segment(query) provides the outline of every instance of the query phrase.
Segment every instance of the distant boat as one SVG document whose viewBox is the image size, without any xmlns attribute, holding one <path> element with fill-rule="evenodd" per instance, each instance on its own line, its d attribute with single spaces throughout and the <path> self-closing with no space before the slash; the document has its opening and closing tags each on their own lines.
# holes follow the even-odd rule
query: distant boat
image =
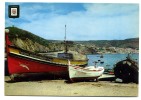
<svg viewBox="0 0 141 100">
<path fill-rule="evenodd" d="M 99 62 L 95 61 L 93 63 L 97 64 Z"/>
<path fill-rule="evenodd" d="M 103 58 L 104 57 L 102 53 L 100 57 L 101 58 Z"/>
<path fill-rule="evenodd" d="M 94 80 L 98 81 L 98 77 L 99 77 L 103 74 L 104 70 L 104 67 L 99 67 L 91 66 L 83 67 L 72 65 L 70 64 L 70 60 L 68 63 L 69 75 L 69 79 L 70 77 L 71 82 L 79 81 L 88 80 Z"/>
<path fill-rule="evenodd" d="M 106 66 L 110 66 L 108 63 Z"/>
<path fill-rule="evenodd" d="M 102 64 L 105 62 L 103 61 L 99 62 Z"/>
</svg>

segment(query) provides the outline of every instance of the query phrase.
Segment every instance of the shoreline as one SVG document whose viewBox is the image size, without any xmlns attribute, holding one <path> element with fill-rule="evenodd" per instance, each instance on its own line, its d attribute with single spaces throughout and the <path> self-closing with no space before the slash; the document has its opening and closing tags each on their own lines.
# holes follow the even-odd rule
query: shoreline
<svg viewBox="0 0 141 100">
<path fill-rule="evenodd" d="M 138 84 L 132 83 L 124 84 L 126 83 L 117 83 L 109 81 L 90 82 L 83 82 L 67 83 L 67 81 L 62 79 L 48 80 L 47 79 L 41 80 L 34 80 L 19 82 L 10 82 L 10 78 L 7 76 L 5 76 L 5 95 L 8 96 L 94 96 L 92 97 L 98 96 L 102 96 L 122 97 L 128 97 L 126 96 L 137 97 L 138 95 Z"/>
<path fill-rule="evenodd" d="M 104 54 L 102 55 L 111 54 L 130 54 L 128 53 L 97 53 L 95 54 L 84 54 L 87 55 L 99 55 Z M 139 54 L 139 52 L 137 53 L 130 53 L 133 54 Z"/>
</svg>

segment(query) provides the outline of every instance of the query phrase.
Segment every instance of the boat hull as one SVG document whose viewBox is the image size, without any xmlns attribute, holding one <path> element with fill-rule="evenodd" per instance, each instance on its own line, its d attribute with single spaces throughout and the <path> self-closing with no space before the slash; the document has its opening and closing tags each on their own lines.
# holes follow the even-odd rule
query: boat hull
<svg viewBox="0 0 141 100">
<path fill-rule="evenodd" d="M 56 75 L 66 75 L 68 71 L 67 70 L 67 65 L 63 65 L 54 63 L 47 61 L 46 61 L 39 59 L 33 58 L 31 57 L 18 54 L 10 53 L 7 59 L 8 63 L 8 67 L 9 73 L 10 75 L 15 74 L 31 73 L 48 73 Z"/>
<path fill-rule="evenodd" d="M 88 80 L 92 80 L 96 79 L 102 75 L 104 71 L 104 68 L 102 67 L 95 68 L 91 69 L 93 68 L 89 69 L 91 67 L 87 67 L 83 68 L 78 66 L 69 66 L 69 77 L 71 81 L 75 81 Z"/>
<path fill-rule="evenodd" d="M 70 60 L 71 62 L 71 64 L 76 65 L 82 66 L 86 66 L 88 64 L 88 60 Z M 54 58 L 53 57 L 52 62 L 57 63 L 68 64 L 68 59 Z"/>
<path fill-rule="evenodd" d="M 62 59 L 51 57 L 43 56 L 39 54 L 32 52 L 27 51 L 13 45 L 10 41 L 8 36 L 9 32 L 9 30 L 7 29 L 5 30 L 6 36 L 5 34 L 6 42 L 6 52 L 8 71 L 11 76 L 19 74 L 32 73 L 46 73 L 56 75 L 58 75 L 62 77 L 68 77 L 68 68 L 67 59 Z M 82 61 L 77 61 L 73 60 L 74 64 L 83 65 L 87 64 L 87 60 L 84 60 L 84 64 L 82 59 Z"/>
<path fill-rule="evenodd" d="M 69 78 L 68 71 L 68 60 L 66 59 L 53 58 L 49 58 L 44 56 L 33 54 L 27 51 L 19 49 L 15 47 L 11 46 L 8 45 L 7 48 L 7 63 L 9 75 L 10 74 L 13 78 L 13 74 L 15 74 L 14 76 L 19 76 L 25 74 L 35 73 L 38 74 L 45 73 L 49 74 L 56 75 L 62 78 Z M 73 63 L 74 64 L 78 65 L 83 66 L 87 64 L 87 61 L 79 60 L 75 61 L 77 60 L 71 60 Z"/>
</svg>

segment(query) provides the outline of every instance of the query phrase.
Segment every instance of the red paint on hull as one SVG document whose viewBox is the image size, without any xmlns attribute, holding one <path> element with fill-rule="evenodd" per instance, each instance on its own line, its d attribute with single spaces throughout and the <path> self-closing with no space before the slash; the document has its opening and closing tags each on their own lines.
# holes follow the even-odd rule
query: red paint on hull
<svg viewBox="0 0 141 100">
<path fill-rule="evenodd" d="M 17 56 L 13 55 L 9 55 L 7 61 L 8 59 L 8 65 L 9 73 L 12 74 L 28 73 L 50 73 L 50 72 L 54 74 L 58 74 L 59 72 L 59 74 L 63 73 L 61 74 L 67 73 L 67 66 L 65 66 L 57 64 L 50 63 L 36 60 L 28 58 L 24 58 Z"/>
</svg>

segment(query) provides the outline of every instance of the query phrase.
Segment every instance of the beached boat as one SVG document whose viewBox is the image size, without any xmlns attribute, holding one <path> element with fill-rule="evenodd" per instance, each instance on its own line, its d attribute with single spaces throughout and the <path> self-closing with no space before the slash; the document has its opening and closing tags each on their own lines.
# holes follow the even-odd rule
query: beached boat
<svg viewBox="0 0 141 100">
<path fill-rule="evenodd" d="M 94 80 L 98 81 L 98 77 L 99 77 L 103 74 L 104 70 L 104 67 L 99 67 L 101 66 L 97 67 L 93 66 L 82 67 L 74 65 L 72 65 L 71 66 L 70 61 L 68 61 L 68 64 L 69 68 L 68 66 L 69 73 L 69 77 L 72 82 L 76 81 L 87 80 Z"/>
<path fill-rule="evenodd" d="M 63 60 L 62 62 L 58 61 L 58 62 L 53 60 L 58 58 L 50 57 L 42 56 L 42 55 L 27 51 L 17 47 L 13 46 L 8 37 L 8 33 L 10 33 L 8 29 L 5 30 L 6 36 L 6 47 L 7 63 L 8 69 L 10 76 L 12 80 L 15 80 L 15 77 L 18 75 L 20 75 L 28 73 L 48 73 L 56 75 L 63 76 L 67 77 L 68 75 L 68 64 L 63 63 Z M 83 63 L 82 64 L 80 60 L 76 61 L 75 61 L 72 59 L 71 61 L 75 63 L 73 64 L 84 65 L 88 63 Z"/>
<path fill-rule="evenodd" d="M 114 68 L 114 72 L 115 76 L 117 79 L 121 79 L 122 81 L 122 82 L 126 83 L 133 82 L 138 83 L 139 81 L 139 66 L 137 62 L 133 59 L 132 58 L 129 53 L 125 60 L 122 60 L 116 63 Z"/>
<path fill-rule="evenodd" d="M 82 66 L 86 66 L 88 64 L 88 60 L 86 55 L 79 54 L 78 52 L 72 51 L 65 52 L 63 51 L 58 51 L 60 52 L 56 52 L 44 53 L 38 53 L 45 56 L 49 58 L 50 58 L 51 61 L 55 63 L 59 63 L 66 64 L 67 66 L 68 62 L 68 58 L 70 60 L 72 64 Z"/>
<path fill-rule="evenodd" d="M 68 45 L 72 45 L 74 43 L 71 41 L 67 41 L 66 36 L 66 24 L 65 27 L 65 35 L 63 45 L 64 43 L 64 50 L 65 51 L 56 53 L 56 57 L 53 58 L 52 61 L 53 62 L 57 63 L 68 64 L 68 59 L 72 61 L 70 62 L 75 65 L 84 66 L 86 66 L 88 64 L 88 60 L 86 55 L 84 55 L 77 53 L 73 51 L 73 52 L 68 50 Z M 76 56 L 77 54 L 77 58 Z"/>
</svg>

